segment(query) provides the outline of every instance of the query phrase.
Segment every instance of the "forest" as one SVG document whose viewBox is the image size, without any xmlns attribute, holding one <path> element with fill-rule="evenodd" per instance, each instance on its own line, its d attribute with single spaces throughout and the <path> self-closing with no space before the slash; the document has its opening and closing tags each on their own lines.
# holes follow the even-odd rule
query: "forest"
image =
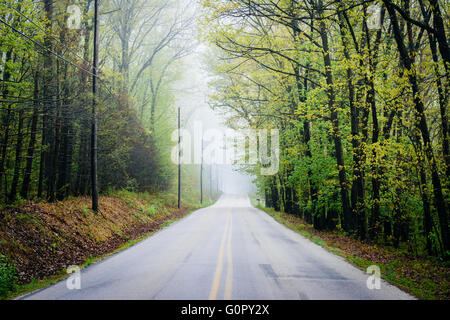
<svg viewBox="0 0 450 320">
<path fill-rule="evenodd" d="M 242 0 L 220 1 L 202 0 L 201 38 L 215 48 L 207 60 L 213 73 L 211 105 L 225 116 L 229 125 L 236 128 L 279 128 L 281 135 L 280 172 L 273 176 L 261 176 L 257 168 L 248 166 L 242 169 L 255 176 L 259 192 L 268 207 L 301 216 L 317 230 L 337 230 L 361 240 L 406 249 L 410 254 L 438 256 L 448 258 L 450 246 L 448 217 L 450 170 L 448 116 L 450 53 L 448 40 L 450 5 L 449 1 L 427 0 L 340 1 L 322 0 Z"/>
<path fill-rule="evenodd" d="M 190 3 L 185 1 L 128 1 L 124 0 L 102 1 L 96 12 L 93 0 L 71 1 L 54 1 L 8 0 L 0 2 L 1 102 L 0 200 L 4 203 L 13 203 L 20 200 L 39 199 L 52 202 L 69 197 L 92 194 L 92 159 L 96 159 L 98 187 L 100 194 L 112 189 L 159 191 L 170 189 L 176 171 L 169 164 L 170 133 L 175 127 L 174 93 L 170 85 L 179 78 L 182 59 L 190 53 L 196 44 L 192 40 L 194 15 L 189 13 Z M 94 50 L 94 21 L 96 13 L 98 21 L 98 51 Z M 96 134 L 93 141 L 94 121 Z M 97 156 L 91 156 L 95 150 Z"/>
</svg>

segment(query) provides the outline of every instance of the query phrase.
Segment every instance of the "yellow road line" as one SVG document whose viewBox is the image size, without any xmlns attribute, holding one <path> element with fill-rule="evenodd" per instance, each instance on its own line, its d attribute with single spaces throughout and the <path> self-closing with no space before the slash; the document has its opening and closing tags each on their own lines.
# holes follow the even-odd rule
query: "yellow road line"
<svg viewBox="0 0 450 320">
<path fill-rule="evenodd" d="M 229 230 L 227 249 L 227 258 L 228 262 L 227 267 L 227 276 L 226 281 L 225 296 L 225 300 L 231 300 L 232 290 L 233 267 L 232 262 L 232 251 L 231 247 L 232 229 L 232 218 L 231 218 Z"/>
<path fill-rule="evenodd" d="M 218 262 L 212 287 L 210 292 L 209 299 L 210 300 L 215 300 L 217 296 L 218 289 L 220 284 L 220 280 L 223 266 L 223 254 L 229 225 L 230 215 L 228 214 L 225 228 L 221 243 L 220 251 L 219 253 Z"/>
</svg>

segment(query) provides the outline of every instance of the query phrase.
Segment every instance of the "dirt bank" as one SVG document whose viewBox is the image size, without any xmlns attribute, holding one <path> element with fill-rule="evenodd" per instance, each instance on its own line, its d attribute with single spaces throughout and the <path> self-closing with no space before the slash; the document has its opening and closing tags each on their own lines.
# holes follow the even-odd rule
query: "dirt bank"
<svg viewBox="0 0 450 320">
<path fill-rule="evenodd" d="M 100 213 L 96 214 L 90 210 L 90 198 L 82 197 L 70 199 L 52 204 L 28 202 L 15 208 L 5 208 L 0 211 L 0 253 L 16 265 L 18 284 L 24 284 L 36 279 L 51 276 L 71 265 L 81 265 L 88 259 L 110 253 L 129 240 L 135 239 L 144 234 L 155 231 L 162 227 L 167 221 L 179 218 L 195 208 L 191 206 L 184 206 L 180 211 L 176 207 L 175 201 L 169 196 L 138 194 L 122 191 L 107 197 L 100 197 Z"/>
</svg>

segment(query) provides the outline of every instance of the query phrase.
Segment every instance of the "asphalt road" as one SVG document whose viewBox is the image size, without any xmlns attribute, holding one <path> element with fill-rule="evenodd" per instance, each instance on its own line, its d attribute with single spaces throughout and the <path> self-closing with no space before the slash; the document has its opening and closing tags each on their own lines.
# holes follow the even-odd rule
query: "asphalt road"
<svg viewBox="0 0 450 320">
<path fill-rule="evenodd" d="M 281 225 L 265 213 L 252 207 L 246 196 L 225 195 L 214 206 L 197 211 L 144 241 L 85 269 L 81 273 L 81 290 L 68 290 L 66 280 L 22 298 L 25 299 L 89 299 L 138 299 L 191 300 L 218 299 L 255 300 L 340 299 L 413 299 L 409 295 L 383 281 L 380 289 L 368 289 L 366 282 L 369 276 L 338 257 Z"/>
</svg>

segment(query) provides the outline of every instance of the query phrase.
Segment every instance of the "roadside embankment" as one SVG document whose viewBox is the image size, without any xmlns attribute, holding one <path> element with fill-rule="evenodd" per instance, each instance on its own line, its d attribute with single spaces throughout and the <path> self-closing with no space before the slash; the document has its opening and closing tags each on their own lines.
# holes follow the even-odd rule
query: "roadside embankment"
<svg viewBox="0 0 450 320">
<path fill-rule="evenodd" d="M 450 299 L 450 264 L 437 258 L 419 256 L 405 249 L 396 249 L 387 245 L 365 242 L 361 241 L 337 231 L 316 230 L 304 220 L 298 216 L 276 211 L 270 208 L 263 207 L 252 201 L 254 206 L 264 211 L 277 221 L 331 252 L 344 258 L 355 266 L 364 271 L 370 266 L 377 265 L 381 271 L 381 277 L 396 286 L 421 299 L 446 300 Z"/>
<path fill-rule="evenodd" d="M 101 257 L 117 250 L 134 240 L 154 232 L 200 207 L 192 204 L 183 204 L 182 208 L 178 210 L 176 199 L 172 194 L 161 194 L 135 193 L 124 191 L 118 191 L 100 198 L 100 210 L 97 214 L 90 210 L 90 197 L 77 197 L 54 203 L 41 203 L 29 202 L 13 207 L 2 208 L 0 212 L 0 257 L 2 261 L 3 268 L 10 273 L 14 273 L 14 283 L 10 283 L 12 279 L 5 271 L 0 277 L 0 296 L 5 297 L 8 291 L 17 289 L 16 283 L 22 285 L 49 277 L 64 277 L 66 267 L 73 265 L 87 265 Z"/>
</svg>

